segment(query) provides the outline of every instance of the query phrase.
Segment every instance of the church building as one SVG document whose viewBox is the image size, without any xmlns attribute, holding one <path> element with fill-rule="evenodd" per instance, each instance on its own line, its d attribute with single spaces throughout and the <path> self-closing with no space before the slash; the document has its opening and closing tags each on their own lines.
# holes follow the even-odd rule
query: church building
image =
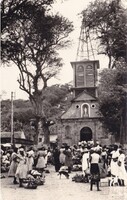
<svg viewBox="0 0 127 200">
<path fill-rule="evenodd" d="M 68 145 L 72 145 L 77 144 L 81 141 L 89 141 L 93 140 L 94 142 L 99 141 L 104 144 L 108 138 L 106 139 L 104 130 L 100 121 L 101 116 L 99 115 L 98 108 L 98 104 L 97 83 L 97 72 L 99 68 L 99 61 L 97 60 L 85 60 L 81 61 L 71 62 L 71 63 L 73 70 L 73 88 L 74 98 L 70 107 L 61 117 L 59 126 L 58 131 L 58 142 L 60 146 L 63 143 L 67 143 Z"/>
</svg>

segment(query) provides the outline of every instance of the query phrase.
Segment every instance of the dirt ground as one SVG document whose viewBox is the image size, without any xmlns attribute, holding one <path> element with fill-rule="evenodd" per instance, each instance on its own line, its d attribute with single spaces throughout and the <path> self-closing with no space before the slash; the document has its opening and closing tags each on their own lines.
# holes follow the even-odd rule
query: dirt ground
<svg viewBox="0 0 127 200">
<path fill-rule="evenodd" d="M 8 178 L 6 174 L 6 178 L 1 179 L 1 193 L 0 200 L 95 200 L 127 200 L 127 186 L 123 187 L 117 186 L 108 187 L 106 183 L 102 183 L 100 187 L 101 191 L 96 191 L 96 187 L 94 185 L 93 191 L 90 191 L 90 188 L 89 183 L 76 183 L 72 181 L 72 177 L 77 173 L 75 172 L 71 173 L 70 178 L 66 179 L 63 175 L 60 180 L 60 178 L 56 172 L 55 171 L 53 166 L 49 166 L 48 168 L 51 172 L 49 174 L 45 174 L 46 176 L 46 181 L 44 185 L 36 187 L 38 188 L 33 190 L 29 189 L 21 188 L 20 189 L 18 185 L 13 185 L 12 180 L 13 182 L 13 178 Z"/>
</svg>

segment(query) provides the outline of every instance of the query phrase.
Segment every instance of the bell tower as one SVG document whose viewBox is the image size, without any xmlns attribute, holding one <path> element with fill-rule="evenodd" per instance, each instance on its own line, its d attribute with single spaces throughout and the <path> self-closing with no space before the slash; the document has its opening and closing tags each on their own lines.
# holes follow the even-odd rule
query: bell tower
<svg viewBox="0 0 127 200">
<path fill-rule="evenodd" d="M 99 105 L 97 92 L 98 84 L 97 86 L 98 77 L 97 72 L 99 68 L 99 61 L 94 58 L 94 54 L 92 46 L 92 45 L 96 43 L 91 43 L 89 31 L 85 29 L 85 25 L 83 23 L 82 25 L 80 35 L 76 61 L 70 63 L 72 67 L 73 71 L 73 93 L 75 97 L 72 99 L 71 104 L 67 111 L 66 111 L 61 115 L 60 122 L 60 127 L 58 131 L 58 138 L 59 144 L 66 143 L 70 145 L 77 144 L 82 141 L 90 141 L 93 143 L 97 141 L 97 140 L 101 142 L 103 144 L 105 144 L 105 133 L 102 126 L 101 117 L 98 111 Z"/>
<path fill-rule="evenodd" d="M 85 90 L 86 92 L 95 97 L 97 97 L 97 70 L 99 67 L 99 61 L 97 60 L 84 60 L 86 61 L 81 61 L 71 62 L 71 63 L 73 70 L 73 88 L 75 96 L 75 97 Z"/>
<path fill-rule="evenodd" d="M 99 69 L 99 61 L 94 59 L 94 52 L 92 46 L 92 40 L 91 42 L 89 31 L 87 30 L 86 29 L 83 22 L 82 23 L 81 30 L 80 34 L 78 47 L 77 52 L 76 61 L 71 63 L 73 70 L 73 88 L 75 97 L 85 90 L 86 92 L 95 97 L 97 97 L 97 69 Z"/>
</svg>

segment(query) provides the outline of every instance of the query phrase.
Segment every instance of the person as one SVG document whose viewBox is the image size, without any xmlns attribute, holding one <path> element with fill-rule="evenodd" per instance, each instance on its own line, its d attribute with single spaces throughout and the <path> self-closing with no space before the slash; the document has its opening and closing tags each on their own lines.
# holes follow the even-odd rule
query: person
<svg viewBox="0 0 127 200">
<path fill-rule="evenodd" d="M 111 175 L 114 177 L 118 177 L 118 167 L 117 160 L 118 162 L 119 153 L 118 146 L 116 145 L 114 145 L 114 148 L 112 152 L 111 153 L 111 161 L 110 165 L 111 171 Z"/>
<path fill-rule="evenodd" d="M 31 146 L 27 152 L 27 159 L 28 171 L 31 171 L 33 169 L 34 161 L 34 153 L 33 146 L 32 148 Z"/>
<path fill-rule="evenodd" d="M 19 162 L 16 172 L 15 176 L 18 178 L 19 178 L 19 187 L 23 187 L 23 179 L 26 179 L 27 178 L 28 170 L 27 160 L 25 150 L 23 148 L 19 148 L 19 155 L 18 153 Z"/>
<path fill-rule="evenodd" d="M 65 153 L 65 148 L 66 147 L 62 146 L 61 145 L 59 158 L 61 166 L 64 166 L 65 164 L 65 156 L 64 151 Z"/>
<path fill-rule="evenodd" d="M 2 163 L 3 163 L 7 166 L 11 165 L 10 164 L 10 158 L 11 156 L 9 152 L 4 152 L 2 156 Z"/>
<path fill-rule="evenodd" d="M 102 148 L 99 141 L 96 141 L 96 145 L 95 150 L 98 151 L 102 151 Z"/>
<path fill-rule="evenodd" d="M 74 144 L 72 148 L 72 153 L 74 157 L 77 153 L 77 150 L 78 148 L 76 144 Z"/>
<path fill-rule="evenodd" d="M 39 172 L 43 173 L 45 166 L 45 155 L 46 157 L 45 147 L 43 146 L 39 148 L 37 154 L 37 161 L 36 168 Z"/>
<path fill-rule="evenodd" d="M 3 151 L 2 147 L 1 145 L 0 152 L 0 166 L 2 166 L 2 160 L 4 152 L 4 149 Z"/>
<path fill-rule="evenodd" d="M 105 147 L 104 148 L 103 146 L 102 151 L 98 151 L 100 152 L 100 158 L 99 167 L 100 173 L 100 177 L 103 178 L 107 177 L 108 173 L 107 159 L 107 153 Z"/>
<path fill-rule="evenodd" d="M 14 177 L 13 183 L 16 184 L 18 184 L 18 182 L 17 182 L 15 174 L 18 166 L 18 159 L 17 150 L 19 150 L 15 147 L 14 146 L 13 151 L 11 157 L 11 162 L 10 167 L 8 172 L 8 176 L 10 177 Z"/>
<path fill-rule="evenodd" d="M 58 172 L 60 168 L 60 159 L 59 161 L 60 152 L 58 148 L 56 146 L 55 149 L 53 151 L 53 157 L 54 161 L 55 171 Z"/>
<path fill-rule="evenodd" d="M 86 172 L 87 169 L 89 169 L 89 153 L 87 148 L 85 148 L 84 151 L 82 158 L 82 172 L 85 177 L 87 182 L 89 182 L 88 179 L 88 174 Z"/>
<path fill-rule="evenodd" d="M 45 149 L 45 166 L 46 168 L 49 163 L 49 159 L 51 155 L 51 151 L 49 146 L 48 148 Z"/>
<path fill-rule="evenodd" d="M 64 155 L 65 153 L 65 161 L 64 165 L 68 167 L 68 172 L 71 173 L 72 167 L 72 153 L 70 147 L 67 145 L 65 148 Z"/>
<path fill-rule="evenodd" d="M 100 191 L 99 186 L 100 178 L 99 163 L 100 159 L 100 155 L 93 149 L 91 150 L 90 161 L 91 165 L 90 166 L 90 172 L 91 176 L 90 187 L 91 192 L 93 188 L 93 184 L 96 183 L 97 187 L 97 191 Z"/>
<path fill-rule="evenodd" d="M 80 153 L 81 151 L 81 158 L 84 152 L 84 148 L 85 149 L 87 144 L 84 140 L 82 143 L 81 141 Z"/>
<path fill-rule="evenodd" d="M 47 165 L 52 163 L 52 152 L 50 148 L 51 147 L 48 147 L 47 152 Z"/>
<path fill-rule="evenodd" d="M 126 183 L 127 185 L 127 173 L 125 167 L 124 160 L 125 162 L 125 155 L 123 151 L 124 150 L 119 150 L 120 155 L 119 155 L 117 163 L 118 163 L 118 177 L 120 181 L 119 180 L 120 186 L 125 186 Z"/>
</svg>

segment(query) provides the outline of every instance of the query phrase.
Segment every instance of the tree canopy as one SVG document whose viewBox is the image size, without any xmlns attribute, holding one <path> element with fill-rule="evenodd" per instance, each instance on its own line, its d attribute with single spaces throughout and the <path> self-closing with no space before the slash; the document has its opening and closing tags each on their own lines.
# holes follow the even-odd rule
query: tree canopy
<svg viewBox="0 0 127 200">
<path fill-rule="evenodd" d="M 99 44 L 97 50 L 99 54 L 104 54 L 108 56 L 109 58 L 109 68 L 115 67 L 114 66 L 114 61 L 117 61 L 120 57 L 124 58 L 127 62 L 127 34 L 127 9 L 123 8 L 121 4 L 121 0 L 103 0 L 105 1 L 98 0 L 94 0 L 96 1 L 90 3 L 88 7 L 82 12 L 83 20 L 83 25 L 86 30 L 87 35 L 95 40 L 97 40 Z"/>
<path fill-rule="evenodd" d="M 35 1 L 21 0 L 2 0 L 1 3 L 1 29 L 2 37 L 1 41 L 2 51 L 2 60 L 7 62 L 8 60 L 7 52 L 6 48 L 8 47 L 8 51 L 10 46 L 11 49 L 11 43 L 13 44 L 14 42 L 10 40 L 9 36 L 11 28 L 13 27 L 15 23 L 19 22 L 21 20 L 27 20 L 28 18 L 28 12 L 30 14 L 30 13 L 32 14 L 34 15 L 34 13 L 36 10 L 38 6 L 40 6 L 42 10 L 42 12 L 44 12 L 44 8 L 54 2 L 52 1 L 54 0 L 47 0 L 41 1 L 33 0 Z M 29 9 L 33 9 L 30 12 L 29 11 Z"/>
<path fill-rule="evenodd" d="M 124 62 L 117 62 L 116 68 L 114 69 L 104 69 L 100 74 L 99 94 L 99 109 L 102 116 L 102 121 L 104 125 L 104 126 L 108 131 L 109 132 L 115 135 L 117 139 L 119 139 L 122 132 L 126 132 L 125 124 L 127 108 L 127 93 L 126 89 L 127 83 L 127 64 Z M 124 125 L 124 130 L 121 130 L 121 129 Z"/>
<path fill-rule="evenodd" d="M 48 80 L 57 75 L 62 66 L 62 59 L 59 57 L 58 50 L 66 47 L 70 44 L 70 40 L 67 38 L 69 34 L 73 29 L 73 25 L 69 20 L 64 17 L 57 14 L 52 14 L 51 10 L 51 6 L 54 1 L 52 0 L 39 1 L 35 0 L 34 1 L 24 0 L 20 1 L 7 0 L 8 1 L 2 0 L 1 6 L 2 14 L 1 16 L 2 20 L 2 58 L 3 62 L 12 62 L 18 67 L 19 71 L 19 78 L 18 80 L 20 89 L 26 92 L 29 96 L 29 98 L 33 106 L 36 117 L 37 124 L 42 120 L 43 122 L 43 126 L 45 126 L 47 121 L 45 114 L 43 101 L 46 101 L 47 97 L 43 95 L 43 93 L 47 87 Z M 38 137 L 38 125 L 37 125 L 36 134 Z"/>
<path fill-rule="evenodd" d="M 67 84 L 63 85 L 52 85 L 51 87 L 47 87 L 44 94 L 42 95 L 46 96 L 45 100 L 42 102 L 44 107 L 44 111 L 47 122 L 49 126 L 56 123 L 58 119 L 61 115 L 70 105 L 72 97 L 73 97 L 71 91 L 71 86 Z M 14 131 L 18 131 L 23 130 L 25 134 L 27 139 L 33 139 L 35 134 L 35 127 L 34 121 L 36 116 L 35 116 L 33 108 L 29 100 L 22 100 L 18 99 L 20 100 L 14 100 L 13 105 L 14 103 Z M 9 100 L 6 100 L 2 101 L 2 131 L 11 131 L 11 101 Z"/>
<path fill-rule="evenodd" d="M 97 50 L 99 54 L 104 54 L 108 56 L 109 60 L 108 67 L 110 69 L 105 69 L 100 73 L 99 88 L 99 111 L 102 116 L 102 120 L 103 124 L 107 131 L 115 135 L 118 140 L 121 140 L 122 136 L 127 134 L 127 122 L 126 124 L 127 116 L 127 93 L 126 89 L 127 79 L 127 23 L 127 9 L 124 8 L 121 0 L 103 0 L 105 1 L 97 0 L 93 1 L 88 6 L 82 13 L 83 20 L 82 21 L 82 25 L 85 31 L 86 35 L 90 38 L 92 42 L 97 41 L 98 45 Z"/>
</svg>

